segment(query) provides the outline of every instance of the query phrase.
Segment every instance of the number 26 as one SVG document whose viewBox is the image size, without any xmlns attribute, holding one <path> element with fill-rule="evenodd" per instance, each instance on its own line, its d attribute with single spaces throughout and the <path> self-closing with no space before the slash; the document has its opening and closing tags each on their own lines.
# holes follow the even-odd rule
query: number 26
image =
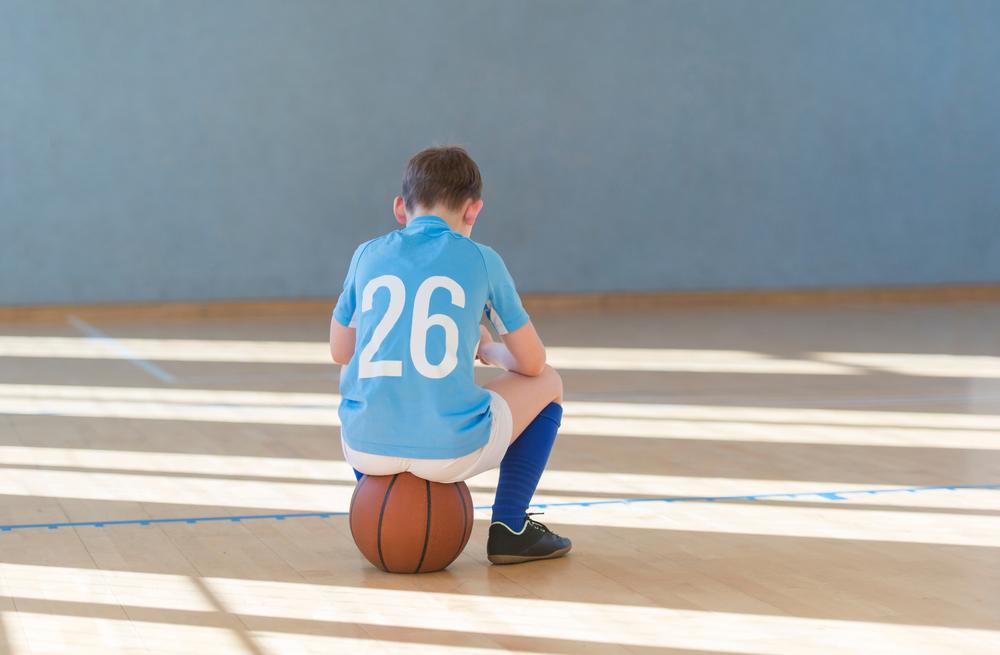
<svg viewBox="0 0 1000 655">
<path fill-rule="evenodd" d="M 442 288 L 449 290 L 452 304 L 461 308 L 465 308 L 465 290 L 454 280 L 445 276 L 430 276 L 419 286 L 415 296 L 410 336 L 410 355 L 417 371 L 426 377 L 436 379 L 446 377 L 456 368 L 459 337 L 458 327 L 454 320 L 445 314 L 429 314 L 430 299 L 435 289 Z M 359 362 L 359 378 L 366 378 L 384 376 L 397 377 L 402 376 L 402 360 L 373 360 L 376 352 L 400 318 L 404 307 L 406 292 L 403 281 L 395 275 L 383 275 L 372 279 L 366 284 L 362 293 L 361 312 L 372 310 L 375 292 L 383 287 L 389 290 L 389 303 L 385 313 L 373 331 L 371 339 L 361 352 Z M 428 361 L 426 354 L 426 339 L 429 328 L 439 326 L 445 331 L 445 352 L 440 362 L 433 364 Z"/>
</svg>

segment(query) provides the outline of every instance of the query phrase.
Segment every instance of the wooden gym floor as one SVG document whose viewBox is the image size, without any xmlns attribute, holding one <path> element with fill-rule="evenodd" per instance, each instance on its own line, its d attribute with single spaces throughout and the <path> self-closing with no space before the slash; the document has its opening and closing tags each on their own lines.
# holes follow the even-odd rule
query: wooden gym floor
<svg viewBox="0 0 1000 655">
<path fill-rule="evenodd" d="M 484 557 L 488 511 L 480 509 L 470 547 L 446 573 L 394 577 L 371 568 L 354 549 L 344 516 L 354 479 L 341 458 L 336 417 L 336 368 L 326 360 L 326 315 L 247 318 L 133 319 L 81 315 L 44 323 L 0 322 L 0 653 L 268 653 L 397 652 L 461 653 L 998 653 L 1000 648 L 1000 303 L 853 304 L 819 306 L 539 312 L 534 317 L 568 388 L 564 429 L 535 500 L 551 504 L 540 518 L 575 541 L 574 552 L 565 560 L 492 568 Z M 487 474 L 470 482 L 477 505 L 490 505 L 496 477 Z"/>
</svg>

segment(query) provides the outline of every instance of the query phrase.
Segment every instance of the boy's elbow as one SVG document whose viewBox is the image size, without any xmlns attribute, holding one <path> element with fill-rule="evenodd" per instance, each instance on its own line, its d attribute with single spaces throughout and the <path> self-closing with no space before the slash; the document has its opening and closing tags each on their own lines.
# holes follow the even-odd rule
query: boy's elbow
<svg viewBox="0 0 1000 655">
<path fill-rule="evenodd" d="M 341 365 L 347 365 L 351 360 L 354 354 L 356 339 L 354 330 L 341 325 L 334 319 L 331 323 L 330 339 L 329 343 L 330 347 L 331 356 L 334 362 Z"/>
<path fill-rule="evenodd" d="M 543 373 L 545 369 L 545 365 L 541 364 L 536 366 L 534 365 L 522 368 L 520 372 L 524 375 L 531 377 L 538 377 Z"/>
<path fill-rule="evenodd" d="M 345 366 L 349 363 L 352 356 L 353 356 L 353 352 L 348 353 L 345 349 L 339 348 L 335 345 L 331 343 L 331 355 L 334 362 L 339 365 Z"/>
<path fill-rule="evenodd" d="M 522 363 L 520 372 L 525 375 L 533 377 L 541 375 L 546 370 L 546 358 L 544 350 L 540 355 L 533 357 L 527 361 Z"/>
</svg>

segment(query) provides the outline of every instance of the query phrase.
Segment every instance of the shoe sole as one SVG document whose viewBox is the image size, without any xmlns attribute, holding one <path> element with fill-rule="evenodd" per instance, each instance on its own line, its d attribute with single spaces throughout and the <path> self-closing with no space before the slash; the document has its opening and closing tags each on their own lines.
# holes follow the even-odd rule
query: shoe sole
<svg viewBox="0 0 1000 655">
<path fill-rule="evenodd" d="M 494 564 L 501 565 L 518 564 L 533 561 L 557 558 L 565 555 L 571 550 L 572 546 L 568 546 L 545 555 L 535 556 L 503 555 L 488 555 L 488 560 Z"/>
</svg>

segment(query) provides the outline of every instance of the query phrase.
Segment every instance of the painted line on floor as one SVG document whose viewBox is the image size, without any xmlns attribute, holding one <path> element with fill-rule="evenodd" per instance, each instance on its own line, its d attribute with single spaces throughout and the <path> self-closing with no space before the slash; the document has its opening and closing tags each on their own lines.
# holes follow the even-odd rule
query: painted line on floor
<svg viewBox="0 0 1000 655">
<path fill-rule="evenodd" d="M 114 338 L 72 314 L 66 318 L 70 324 L 90 339 L 96 341 L 110 351 L 164 383 L 171 384 L 176 383 L 176 378 L 172 375 L 155 364 L 140 357 Z"/>
<path fill-rule="evenodd" d="M 846 500 L 853 495 L 871 495 L 893 493 L 916 493 L 932 491 L 977 490 L 1000 490 L 1000 483 L 984 484 L 920 486 L 909 487 L 781 493 L 717 496 L 635 498 L 531 504 L 531 508 L 541 509 L 564 507 L 583 507 L 648 503 L 710 502 L 722 501 L 752 501 L 765 499 L 815 497 L 834 502 Z M 26 529 L 56 529 L 66 527 L 94 527 L 101 528 L 114 525 L 140 525 L 145 526 L 157 524 L 180 523 L 192 524 L 223 521 L 236 522 L 247 520 L 280 520 L 300 518 L 326 518 L 349 515 L 347 511 L 242 515 L 199 517 L 161 518 L 18 524 L 0 524 L 0 531 L 7 532 Z M 474 507 L 478 510 L 490 510 L 490 505 Z"/>
<path fill-rule="evenodd" d="M 720 496 L 612 499 L 606 500 L 541 503 L 530 505 L 537 508 L 564 507 L 577 506 L 581 507 L 645 503 L 708 502 L 725 501 L 752 501 L 768 499 L 815 497 L 831 501 L 841 501 L 848 500 L 847 496 L 856 495 L 870 495 L 892 493 L 915 493 L 931 491 L 980 490 L 1000 490 L 1000 483 L 993 484 L 957 485 L 944 485 L 856 490 L 843 490 L 808 492 L 778 493 Z"/>
</svg>

